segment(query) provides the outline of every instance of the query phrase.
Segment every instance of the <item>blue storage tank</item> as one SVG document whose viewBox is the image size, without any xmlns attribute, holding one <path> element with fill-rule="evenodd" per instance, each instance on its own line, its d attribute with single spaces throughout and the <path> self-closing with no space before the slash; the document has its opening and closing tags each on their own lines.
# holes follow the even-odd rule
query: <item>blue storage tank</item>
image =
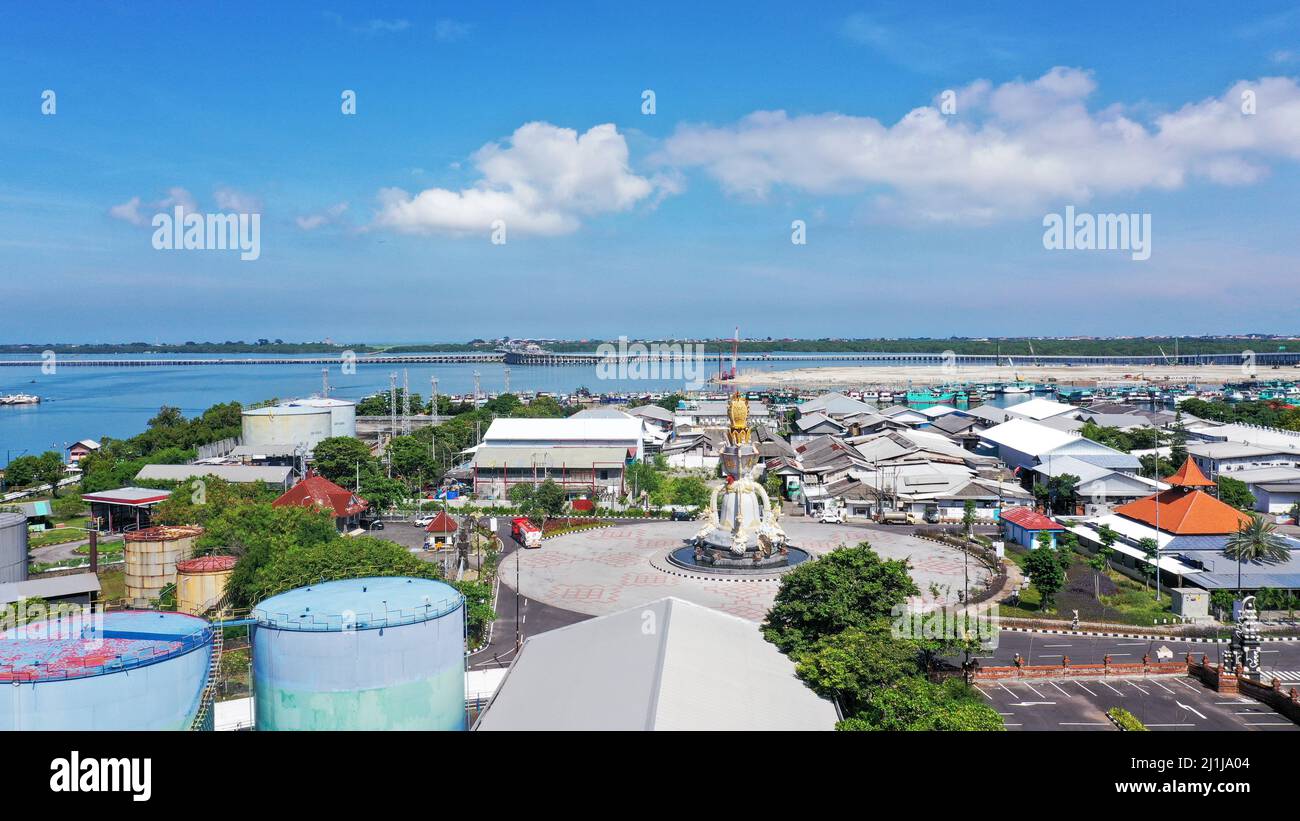
<svg viewBox="0 0 1300 821">
<path fill-rule="evenodd" d="M 403 577 L 373 577 L 329 582 L 301 588 L 268 598 L 254 609 L 253 662 L 256 727 L 260 730 L 465 730 L 465 602 L 459 591 L 440 581 Z"/>
<path fill-rule="evenodd" d="M 177 613 L 149 611 L 117 611 L 86 616 L 66 614 L 59 619 L 12 628 L 0 634 L 0 730 L 187 730 L 195 718 L 207 678 L 212 647 L 212 627 L 202 619 Z"/>
</svg>

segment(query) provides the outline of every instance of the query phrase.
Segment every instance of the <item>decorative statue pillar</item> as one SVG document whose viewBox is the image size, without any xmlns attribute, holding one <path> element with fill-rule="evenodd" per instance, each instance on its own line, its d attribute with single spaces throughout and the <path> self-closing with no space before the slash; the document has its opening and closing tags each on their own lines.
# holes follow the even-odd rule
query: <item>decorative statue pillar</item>
<svg viewBox="0 0 1300 821">
<path fill-rule="evenodd" d="M 718 567 L 778 567 L 788 564 L 787 538 L 777 521 L 776 511 L 765 490 L 754 478 L 758 471 L 759 454 L 748 423 L 748 401 L 735 391 L 727 403 L 728 418 L 727 441 L 720 457 L 726 485 L 713 491 L 703 526 L 694 538 L 697 560 Z"/>
</svg>

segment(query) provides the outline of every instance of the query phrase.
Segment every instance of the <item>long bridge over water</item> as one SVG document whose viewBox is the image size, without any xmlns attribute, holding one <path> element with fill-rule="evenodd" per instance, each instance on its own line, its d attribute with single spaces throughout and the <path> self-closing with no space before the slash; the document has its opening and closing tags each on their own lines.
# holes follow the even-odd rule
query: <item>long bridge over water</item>
<svg viewBox="0 0 1300 821">
<path fill-rule="evenodd" d="M 740 353 L 734 358 L 739 362 L 821 362 L 951 366 L 991 366 L 1026 367 L 1034 365 L 1079 366 L 1157 366 L 1240 365 L 1252 363 L 1256 366 L 1300 365 L 1300 352 L 1219 353 L 1209 354 L 1098 356 L 1092 355 L 1023 355 L 1017 356 L 985 354 L 861 352 L 856 353 Z M 193 358 L 79 358 L 71 356 L 57 356 L 52 360 L 57 367 L 208 367 L 219 366 L 302 365 L 330 366 L 342 364 L 369 365 L 484 364 L 500 363 L 523 366 L 594 366 L 603 362 L 638 361 L 647 355 L 634 346 L 629 350 L 612 354 L 531 352 L 435 353 L 346 357 L 336 356 Z M 719 363 L 731 362 L 731 353 L 697 353 L 687 350 L 669 350 L 649 353 L 659 361 L 692 360 Z M 22 359 L 0 359 L 0 367 L 40 367 L 48 364 L 48 357 Z"/>
</svg>

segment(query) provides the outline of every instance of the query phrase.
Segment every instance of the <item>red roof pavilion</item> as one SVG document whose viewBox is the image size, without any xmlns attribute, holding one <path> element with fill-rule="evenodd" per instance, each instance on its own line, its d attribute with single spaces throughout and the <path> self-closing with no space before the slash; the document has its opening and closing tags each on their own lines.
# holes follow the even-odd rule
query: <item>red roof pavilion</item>
<svg viewBox="0 0 1300 821">
<path fill-rule="evenodd" d="M 331 482 L 322 476 L 312 473 L 274 501 L 272 506 L 279 507 L 291 506 L 312 507 L 332 510 L 336 519 L 359 514 L 368 507 L 368 501 L 357 497 L 354 493 Z"/>
<path fill-rule="evenodd" d="M 426 528 L 426 532 L 431 533 L 438 533 L 445 534 L 455 532 L 458 528 L 457 522 L 444 511 L 440 511 Z"/>
<path fill-rule="evenodd" d="M 1172 485 L 1189 488 L 1202 487 L 1216 487 L 1216 483 L 1206 477 L 1196 464 L 1188 457 L 1181 468 L 1171 476 L 1165 478 L 1165 482 Z"/>
</svg>

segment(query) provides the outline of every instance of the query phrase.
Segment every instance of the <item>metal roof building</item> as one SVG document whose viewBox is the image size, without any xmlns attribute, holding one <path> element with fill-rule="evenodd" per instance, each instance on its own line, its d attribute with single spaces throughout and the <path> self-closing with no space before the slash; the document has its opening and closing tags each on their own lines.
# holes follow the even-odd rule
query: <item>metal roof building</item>
<svg viewBox="0 0 1300 821">
<path fill-rule="evenodd" d="M 292 485 L 293 469 L 287 466 L 225 465 L 178 465 L 156 464 L 144 466 L 135 477 L 138 480 L 161 480 L 182 482 L 211 475 L 233 483 L 250 483 L 259 482 L 280 486 L 286 490 Z"/>
<path fill-rule="evenodd" d="M 793 662 L 764 639 L 757 624 L 672 597 L 529 637 L 474 729 L 483 730 L 832 730 L 838 716 L 835 706 L 808 688 L 796 675 Z"/>
</svg>

